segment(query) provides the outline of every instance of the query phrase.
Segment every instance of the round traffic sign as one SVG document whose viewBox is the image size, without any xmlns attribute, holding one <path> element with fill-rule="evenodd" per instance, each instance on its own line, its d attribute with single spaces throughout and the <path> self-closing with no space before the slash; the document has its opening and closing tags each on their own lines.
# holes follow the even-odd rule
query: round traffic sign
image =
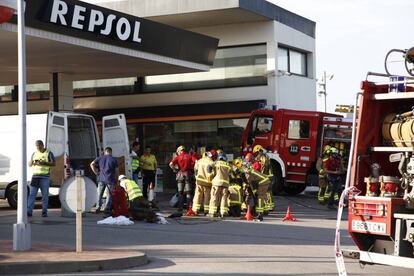
<svg viewBox="0 0 414 276">
<path fill-rule="evenodd" d="M 62 204 L 62 207 L 71 212 L 76 213 L 77 211 L 77 177 L 73 176 L 65 180 L 61 188 L 59 197 Z M 91 179 L 87 177 L 80 177 L 82 193 L 82 200 L 81 198 L 82 206 L 82 212 L 90 210 L 96 203 L 97 199 L 97 191 L 95 183 Z"/>
</svg>

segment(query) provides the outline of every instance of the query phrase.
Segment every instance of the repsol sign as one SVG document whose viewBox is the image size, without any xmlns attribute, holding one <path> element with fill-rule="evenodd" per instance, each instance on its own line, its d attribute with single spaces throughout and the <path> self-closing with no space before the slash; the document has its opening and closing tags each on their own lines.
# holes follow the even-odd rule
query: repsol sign
<svg viewBox="0 0 414 276">
<path fill-rule="evenodd" d="M 139 17 L 76 0 L 26 0 L 26 26 L 36 29 L 80 39 L 121 47 L 177 59 L 209 65 L 213 65 L 218 39 L 180 29 Z M 16 16 L 12 22 L 17 23 Z"/>
<path fill-rule="evenodd" d="M 49 7 L 52 7 L 47 12 L 43 19 L 55 24 L 67 27 L 81 30 L 125 41 L 131 41 L 137 43 L 141 43 L 142 39 L 140 36 L 140 31 L 141 25 L 140 21 L 131 21 L 124 17 L 116 15 L 112 13 L 105 13 L 96 9 L 86 7 L 80 2 L 77 4 L 72 4 L 62 0 L 49 0 Z"/>
</svg>

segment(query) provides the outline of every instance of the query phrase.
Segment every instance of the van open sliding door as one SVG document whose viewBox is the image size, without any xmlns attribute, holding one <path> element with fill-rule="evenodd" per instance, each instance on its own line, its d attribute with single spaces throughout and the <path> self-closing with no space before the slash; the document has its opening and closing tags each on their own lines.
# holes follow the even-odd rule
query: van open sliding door
<svg viewBox="0 0 414 276">
<path fill-rule="evenodd" d="M 129 155 L 129 140 L 127 130 L 126 119 L 124 114 L 116 114 L 118 115 L 105 116 L 102 120 L 102 136 L 103 148 L 111 147 L 113 156 L 118 159 L 119 167 L 119 174 L 125 174 L 129 178 L 133 177 L 132 176 L 131 161 Z"/>
<path fill-rule="evenodd" d="M 67 145 L 66 143 L 68 135 L 67 130 L 67 118 L 65 114 L 54 112 L 48 112 L 48 119 L 46 141 L 46 148 L 51 151 L 54 155 L 56 160 L 56 166 L 51 168 L 51 175 L 50 177 L 52 186 L 60 186 L 64 179 L 64 174 L 66 158 L 65 154 L 67 151 Z"/>
</svg>

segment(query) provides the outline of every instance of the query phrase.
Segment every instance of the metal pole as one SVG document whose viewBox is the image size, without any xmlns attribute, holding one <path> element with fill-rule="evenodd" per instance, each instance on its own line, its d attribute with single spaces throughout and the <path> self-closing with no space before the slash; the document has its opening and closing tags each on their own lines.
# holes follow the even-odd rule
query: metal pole
<svg viewBox="0 0 414 276">
<path fill-rule="evenodd" d="M 324 71 L 324 78 L 323 76 L 324 82 L 324 112 L 327 112 L 327 89 L 326 85 L 327 85 L 326 75 L 326 71 Z"/>
<path fill-rule="evenodd" d="M 31 246 L 31 237 L 30 224 L 27 223 L 27 176 L 26 169 L 27 171 L 26 125 L 26 115 L 27 111 L 26 100 L 26 59 L 25 55 L 26 51 L 25 42 L 25 28 L 24 5 L 24 0 L 17 0 L 18 22 L 18 71 L 19 101 L 18 105 L 20 126 L 20 147 L 19 151 L 20 161 L 20 172 L 18 180 L 18 199 L 17 222 L 14 226 L 13 247 L 14 251 L 23 251 L 30 250 Z"/>
</svg>

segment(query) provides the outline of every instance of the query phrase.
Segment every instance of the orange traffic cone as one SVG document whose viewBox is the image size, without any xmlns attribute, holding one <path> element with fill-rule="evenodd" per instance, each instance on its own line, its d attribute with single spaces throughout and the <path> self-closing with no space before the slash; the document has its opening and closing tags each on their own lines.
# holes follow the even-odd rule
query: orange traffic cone
<svg viewBox="0 0 414 276">
<path fill-rule="evenodd" d="M 192 210 L 192 202 L 190 202 L 187 212 L 186 211 L 185 216 L 197 216 L 197 213 Z"/>
<path fill-rule="evenodd" d="M 297 219 L 292 216 L 290 206 L 288 206 L 287 212 L 284 218 L 283 217 L 283 221 L 297 221 Z"/>
<path fill-rule="evenodd" d="M 245 216 L 241 217 L 241 219 L 251 221 L 249 220 L 254 220 L 254 217 L 251 212 L 251 208 L 252 207 L 248 206 L 247 212 Z"/>
</svg>

